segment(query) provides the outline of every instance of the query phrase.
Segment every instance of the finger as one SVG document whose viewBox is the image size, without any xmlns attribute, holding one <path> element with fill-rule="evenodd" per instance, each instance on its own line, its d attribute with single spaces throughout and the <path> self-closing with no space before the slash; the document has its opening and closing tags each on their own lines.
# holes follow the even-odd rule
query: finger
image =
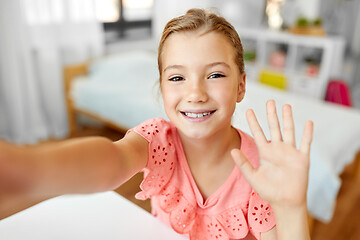
<svg viewBox="0 0 360 240">
<path fill-rule="evenodd" d="M 242 173 L 250 185 L 252 185 L 252 182 L 254 178 L 254 173 L 256 170 L 250 163 L 244 154 L 238 149 L 234 149 L 230 151 L 235 163 Z"/>
<path fill-rule="evenodd" d="M 293 146 L 296 147 L 295 138 L 295 130 L 293 118 L 292 110 L 290 105 L 287 104 L 283 106 L 283 136 L 284 142 Z"/>
<path fill-rule="evenodd" d="M 281 131 L 280 130 L 280 126 L 276 110 L 276 105 L 274 100 L 269 100 L 266 105 L 267 112 L 267 116 L 268 124 L 270 132 L 272 142 L 277 142 L 282 141 Z"/>
<path fill-rule="evenodd" d="M 247 110 L 246 115 L 249 127 L 250 127 L 251 132 L 254 137 L 256 143 L 259 148 L 261 146 L 268 143 L 262 129 L 259 124 L 257 120 L 256 116 L 253 110 L 252 109 L 248 109 L 250 110 Z"/>
<path fill-rule="evenodd" d="M 305 125 L 301 142 L 300 147 L 300 151 L 305 154 L 308 155 L 310 152 L 310 148 L 312 140 L 313 134 L 313 122 L 311 121 L 307 121 L 305 124 Z"/>
</svg>

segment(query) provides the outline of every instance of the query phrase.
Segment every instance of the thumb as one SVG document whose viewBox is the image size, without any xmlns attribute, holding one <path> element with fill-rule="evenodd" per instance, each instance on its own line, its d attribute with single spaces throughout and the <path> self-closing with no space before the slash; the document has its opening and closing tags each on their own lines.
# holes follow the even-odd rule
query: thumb
<svg viewBox="0 0 360 240">
<path fill-rule="evenodd" d="M 235 163 L 242 173 L 248 182 L 252 185 L 252 181 L 254 173 L 256 169 L 252 166 L 246 157 L 242 152 L 241 150 L 237 149 L 232 149 L 231 152 L 231 154 L 233 158 Z"/>
</svg>

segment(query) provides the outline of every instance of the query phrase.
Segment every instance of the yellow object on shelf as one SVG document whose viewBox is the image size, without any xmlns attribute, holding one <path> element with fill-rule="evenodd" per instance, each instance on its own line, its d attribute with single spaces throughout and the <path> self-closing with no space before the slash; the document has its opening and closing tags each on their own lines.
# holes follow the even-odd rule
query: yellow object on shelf
<svg viewBox="0 0 360 240">
<path fill-rule="evenodd" d="M 274 71 L 266 70 L 264 70 L 260 72 L 259 81 L 263 84 L 264 84 L 275 87 L 277 88 L 286 90 L 287 88 L 287 79 L 285 75 L 283 73 Z"/>
</svg>

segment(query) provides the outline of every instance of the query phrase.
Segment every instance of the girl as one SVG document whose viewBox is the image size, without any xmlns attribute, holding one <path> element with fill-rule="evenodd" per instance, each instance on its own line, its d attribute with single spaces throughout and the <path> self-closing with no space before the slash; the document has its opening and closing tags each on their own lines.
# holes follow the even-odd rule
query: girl
<svg viewBox="0 0 360 240">
<path fill-rule="evenodd" d="M 271 134 L 271 142 L 267 141 L 253 111 L 249 110 L 246 116 L 254 138 L 231 126 L 231 119 L 237 102 L 241 102 L 245 93 L 245 76 L 241 41 L 234 28 L 223 18 L 199 9 L 191 9 L 184 15 L 173 19 L 166 25 L 159 45 L 158 58 L 161 91 L 165 110 L 170 122 L 160 119 L 151 119 L 130 130 L 124 138 L 114 143 L 99 137 L 70 140 L 42 147 L 22 148 L 5 143 L 0 143 L 0 199 L 5 207 L 7 200 L 26 199 L 38 202 L 59 195 L 73 193 L 89 193 L 115 189 L 139 171 L 144 170 L 144 179 L 141 185 L 142 191 L 135 196 L 140 199 L 151 198 L 153 214 L 176 231 L 193 239 L 308 239 L 306 195 L 309 161 L 309 153 L 312 136 L 312 122 L 307 122 L 299 149 L 296 149 L 292 113 L 290 105 L 283 106 L 283 134 L 280 129 L 274 101 L 267 102 L 268 121 Z"/>
</svg>

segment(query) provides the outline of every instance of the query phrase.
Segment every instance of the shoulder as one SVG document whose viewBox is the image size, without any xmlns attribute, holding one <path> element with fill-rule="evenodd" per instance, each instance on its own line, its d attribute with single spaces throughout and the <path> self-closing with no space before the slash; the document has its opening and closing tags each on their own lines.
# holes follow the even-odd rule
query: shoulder
<svg viewBox="0 0 360 240">
<path fill-rule="evenodd" d="M 146 167 L 144 170 L 144 179 L 140 186 L 142 191 L 136 195 L 136 198 L 141 199 L 147 199 L 159 194 L 167 184 L 173 175 L 174 169 L 177 163 L 177 158 L 176 154 L 175 143 L 177 140 L 177 135 L 176 128 L 169 122 L 161 118 L 157 118 L 153 119 L 150 119 L 132 129 L 129 130 L 130 134 L 135 132 L 148 141 L 148 155 Z"/>
<path fill-rule="evenodd" d="M 149 142 L 150 142 L 155 139 L 160 137 L 161 138 L 166 136 L 167 138 L 170 137 L 172 130 L 173 127 L 170 122 L 167 121 L 162 118 L 154 118 L 145 121 L 137 126 L 131 129 L 126 133 L 135 132 L 144 138 Z"/>
<path fill-rule="evenodd" d="M 159 118 L 150 119 L 135 127 L 129 130 L 123 138 L 118 141 L 114 143 L 118 151 L 121 155 L 121 159 L 126 163 L 129 168 L 139 171 L 148 165 L 149 156 L 153 156 L 155 151 L 159 152 L 159 148 L 166 150 L 169 148 L 169 142 L 171 145 L 172 139 L 171 134 L 171 124 L 163 119 Z"/>
</svg>

